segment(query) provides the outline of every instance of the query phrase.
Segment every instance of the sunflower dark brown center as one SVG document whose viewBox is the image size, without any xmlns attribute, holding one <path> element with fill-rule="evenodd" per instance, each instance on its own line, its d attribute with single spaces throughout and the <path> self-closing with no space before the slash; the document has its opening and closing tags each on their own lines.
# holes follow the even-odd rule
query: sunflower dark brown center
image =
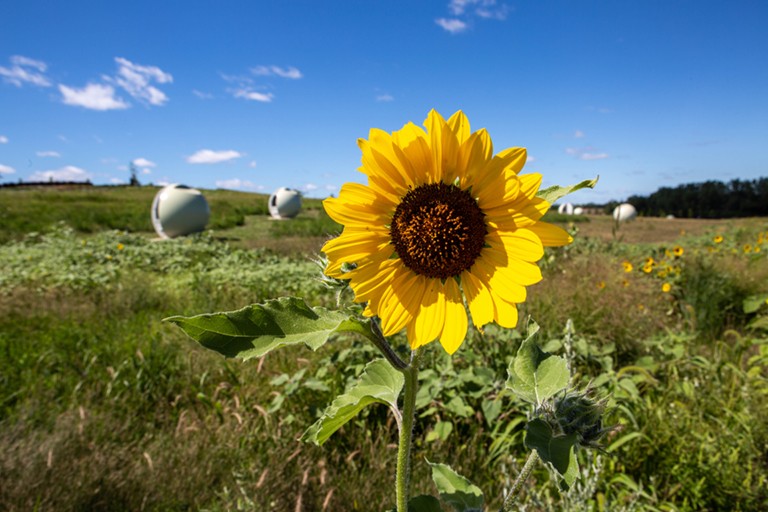
<svg viewBox="0 0 768 512">
<path fill-rule="evenodd" d="M 419 186 L 411 190 L 405 195 L 395 211 L 390 229 L 391 239 L 399 257 L 408 268 L 417 273 L 432 278 L 446 279 L 470 268 L 481 252 L 485 242 L 486 228 L 484 216 L 475 199 L 467 192 L 454 185 L 438 183 Z"/>
</svg>

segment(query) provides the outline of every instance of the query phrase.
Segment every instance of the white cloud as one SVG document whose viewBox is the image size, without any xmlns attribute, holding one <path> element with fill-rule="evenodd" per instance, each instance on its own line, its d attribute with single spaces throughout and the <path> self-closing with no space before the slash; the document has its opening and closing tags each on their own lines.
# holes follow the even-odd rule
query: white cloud
<svg viewBox="0 0 768 512">
<path fill-rule="evenodd" d="M 253 160 L 247 165 L 251 168 L 256 168 L 257 166 L 257 162 L 254 160 Z"/>
<path fill-rule="evenodd" d="M 609 157 L 610 156 L 606 153 L 589 153 L 587 152 L 580 155 L 580 159 L 583 160 L 594 160 L 605 159 Z"/>
<path fill-rule="evenodd" d="M 9 140 L 6 136 L 2 135 L 0 135 L 0 144 L 5 144 L 9 142 Z"/>
<path fill-rule="evenodd" d="M 317 184 L 312 183 L 308 183 L 299 188 L 301 189 L 300 190 L 306 193 L 310 193 L 318 189 L 319 188 Z"/>
<path fill-rule="evenodd" d="M 234 178 L 230 179 L 222 180 L 217 180 L 215 184 L 218 188 L 227 189 L 244 190 L 259 191 L 264 190 L 265 187 L 254 183 L 249 180 L 242 180 L 239 178 Z"/>
<path fill-rule="evenodd" d="M 0 164 L 0 175 L 3 174 L 12 174 L 16 172 L 14 168 L 11 167 L 6 165 Z"/>
<path fill-rule="evenodd" d="M 130 105 L 120 98 L 115 96 L 115 91 L 112 86 L 99 84 L 89 83 L 82 89 L 71 88 L 62 84 L 59 85 L 59 89 L 63 97 L 63 102 L 68 105 L 78 106 L 93 110 L 105 111 L 108 110 L 116 110 L 129 108 Z"/>
<path fill-rule="evenodd" d="M 142 167 L 155 167 L 156 165 L 155 163 L 149 160 L 142 157 L 133 160 L 132 162 L 135 166 Z"/>
<path fill-rule="evenodd" d="M 156 106 L 164 105 L 168 100 L 168 96 L 150 83 L 155 82 L 160 84 L 169 83 L 173 81 L 172 75 L 163 71 L 159 68 L 155 66 L 145 66 L 134 63 L 122 57 L 116 57 L 115 60 L 118 65 L 118 72 L 116 77 L 109 80 L 114 82 L 125 90 L 132 97 Z"/>
<path fill-rule="evenodd" d="M 394 101 L 394 97 L 392 95 L 388 94 L 381 94 L 376 96 L 376 101 L 379 102 L 389 102 Z"/>
<path fill-rule="evenodd" d="M 231 150 L 226 150 L 216 151 L 207 149 L 203 149 L 186 158 L 187 162 L 193 164 L 212 164 L 227 161 L 234 159 L 239 158 L 243 155 L 237 151 Z"/>
<path fill-rule="evenodd" d="M 294 67 L 280 68 L 282 67 L 271 65 L 273 66 L 258 66 L 251 69 L 252 73 L 258 76 L 277 76 L 289 79 L 299 79 L 304 77 L 300 70 Z"/>
<path fill-rule="evenodd" d="M 437 24 L 447 31 L 453 34 L 461 33 L 467 29 L 467 25 L 464 21 L 457 19 L 438 18 L 435 21 Z"/>
<path fill-rule="evenodd" d="M 238 98 L 242 98 L 248 100 L 268 103 L 271 102 L 274 97 L 273 93 L 263 93 L 247 88 L 242 88 L 238 89 L 232 90 L 231 91 L 234 97 Z"/>
<path fill-rule="evenodd" d="M 575 139 L 576 138 L 583 138 L 587 135 L 582 131 L 580 130 L 576 130 L 573 135 Z"/>
<path fill-rule="evenodd" d="M 110 183 L 117 185 L 125 183 L 126 182 L 122 179 L 114 177 L 110 178 Z"/>
<path fill-rule="evenodd" d="M 37 171 L 28 177 L 27 181 L 86 181 L 91 178 L 91 174 L 84 170 L 75 166 L 69 165 L 55 170 Z"/>
<path fill-rule="evenodd" d="M 36 154 L 39 157 L 43 158 L 48 157 L 52 157 L 57 158 L 61 156 L 59 152 L 53 151 L 37 151 Z"/>
<path fill-rule="evenodd" d="M 595 152 L 595 148 L 588 147 L 584 148 L 566 148 L 565 150 L 566 154 L 573 156 L 581 160 L 596 160 L 609 158 L 608 154 L 604 152 Z"/>
<path fill-rule="evenodd" d="M 151 174 L 152 171 L 148 168 L 143 168 L 141 172 L 145 175 Z"/>
<path fill-rule="evenodd" d="M 531 163 L 536 161 L 536 158 L 533 156 L 529 154 L 527 154 L 526 164 L 527 163 Z"/>
<path fill-rule="evenodd" d="M 47 66 L 44 62 L 21 56 L 16 55 L 10 57 L 11 67 L 8 68 L 0 66 L 0 75 L 4 81 L 20 87 L 26 83 L 42 87 L 47 87 L 52 85 L 49 79 L 43 74 L 47 70 Z"/>
</svg>

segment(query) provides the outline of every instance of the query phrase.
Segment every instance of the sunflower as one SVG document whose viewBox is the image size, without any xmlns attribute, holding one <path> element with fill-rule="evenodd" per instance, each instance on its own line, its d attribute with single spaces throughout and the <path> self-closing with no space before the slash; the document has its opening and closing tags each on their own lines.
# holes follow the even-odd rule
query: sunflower
<svg viewBox="0 0 768 512">
<path fill-rule="evenodd" d="M 542 277 L 536 262 L 543 256 L 543 247 L 567 245 L 573 239 L 562 229 L 539 220 L 551 205 L 536 195 L 543 178 L 538 174 L 519 175 L 526 161 L 525 148 L 509 148 L 494 156 L 490 137 L 484 129 L 471 133 L 468 119 L 460 110 L 447 120 L 432 110 L 424 123 L 426 131 L 410 122 L 392 134 L 373 128 L 368 138 L 357 141 L 362 153 L 361 172 L 367 176 L 367 185 L 346 183 L 337 198 L 325 199 L 324 206 L 330 217 L 345 227 L 340 236 L 327 242 L 322 250 L 328 258 L 327 276 L 348 280 L 357 301 L 367 303 L 363 315 L 380 318 L 382 332 L 386 337 L 406 329 L 409 345 L 414 349 L 438 339 L 449 354 L 456 351 L 465 338 L 468 326 L 467 307 L 477 329 L 493 321 L 503 327 L 515 327 L 519 318 L 516 305 L 526 300 L 526 287 L 540 281 Z"/>
</svg>

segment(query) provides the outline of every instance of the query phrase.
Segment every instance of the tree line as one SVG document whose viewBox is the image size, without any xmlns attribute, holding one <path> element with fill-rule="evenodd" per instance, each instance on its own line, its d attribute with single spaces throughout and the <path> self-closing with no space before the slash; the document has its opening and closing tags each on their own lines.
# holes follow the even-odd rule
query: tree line
<svg viewBox="0 0 768 512">
<path fill-rule="evenodd" d="M 768 216 L 768 177 L 751 180 L 734 179 L 727 183 L 716 181 L 708 181 L 700 183 L 685 184 L 674 187 L 663 187 L 648 196 L 632 195 L 625 201 L 632 204 L 641 216 L 666 216 L 671 215 L 682 218 L 724 218 Z M 619 202 L 614 201 L 601 206 L 605 213 L 610 214 Z M 600 207 L 597 205 L 585 205 L 589 207 Z"/>
</svg>

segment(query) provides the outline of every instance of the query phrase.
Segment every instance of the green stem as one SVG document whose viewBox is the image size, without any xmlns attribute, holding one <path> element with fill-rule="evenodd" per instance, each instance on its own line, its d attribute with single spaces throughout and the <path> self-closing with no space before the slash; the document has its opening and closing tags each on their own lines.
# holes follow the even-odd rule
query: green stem
<svg viewBox="0 0 768 512">
<path fill-rule="evenodd" d="M 418 351 L 413 351 L 410 365 L 400 370 L 405 377 L 404 386 L 404 394 L 402 420 L 400 425 L 396 475 L 396 496 L 397 512 L 407 512 L 407 506 L 410 495 L 410 457 L 415 411 L 415 404 L 418 385 L 418 373 L 419 355 Z"/>
<path fill-rule="evenodd" d="M 536 450 L 534 448 L 529 455 L 521 471 L 513 484 L 511 489 L 504 502 L 501 509 L 501 512 L 510 512 L 512 506 L 517 500 L 517 495 L 522 485 L 528 478 L 539 458 Z"/>
<path fill-rule="evenodd" d="M 380 327 L 375 318 L 370 320 L 371 331 L 373 336 L 369 338 L 395 369 L 402 372 L 410 367 L 394 352 L 386 338 L 384 337 Z"/>
</svg>

